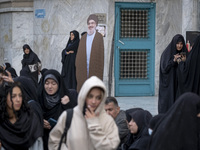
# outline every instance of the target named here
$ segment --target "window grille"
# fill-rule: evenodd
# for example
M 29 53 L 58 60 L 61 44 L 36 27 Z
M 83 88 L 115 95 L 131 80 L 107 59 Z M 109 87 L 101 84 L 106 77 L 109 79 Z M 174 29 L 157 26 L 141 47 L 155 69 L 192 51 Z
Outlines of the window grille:
M 121 9 L 121 26 L 120 37 L 123 38 L 147 38 L 149 37 L 148 32 L 148 26 L 149 14 L 148 9 Z
M 148 66 L 149 58 L 149 50 L 136 50 L 132 51 L 128 50 L 122 50 L 124 51 L 120 51 L 120 79 L 147 79 L 148 77 L 148 72 L 149 64 Z

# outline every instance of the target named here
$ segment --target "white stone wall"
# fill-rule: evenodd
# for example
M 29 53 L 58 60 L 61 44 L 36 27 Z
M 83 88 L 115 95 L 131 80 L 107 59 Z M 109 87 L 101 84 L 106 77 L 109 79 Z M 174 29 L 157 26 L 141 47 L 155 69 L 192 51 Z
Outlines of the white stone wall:
M 11 8 L 13 7 L 10 7 L 6 8 L 1 8 L 0 11 L 0 64 L 5 63 L 4 59 L 5 60 L 11 63 L 11 65 L 15 68 L 18 75 L 22 67 L 21 62 L 23 56 L 23 52 L 22 47 L 25 43 L 29 44 L 32 48 L 33 44 L 33 8 L 27 7 L 19 7 Z M 6 0 L 7 3 L 10 0 Z
M 0 66 L 3 62 L 4 64 L 4 56 L 5 56 L 9 59 L 11 60 L 12 58 L 12 54 L 11 56 L 10 51 L 12 44 L 12 15 L 11 13 L 7 13 L 3 15 L 0 15 Z
M 60 72 L 62 67 L 61 62 L 61 52 L 65 47 L 67 43 L 69 36 L 70 31 L 77 30 L 80 34 L 85 31 L 87 31 L 87 19 L 90 14 L 95 13 L 101 13 L 106 14 L 106 18 L 107 34 L 104 38 L 105 58 L 104 81 L 107 86 L 108 78 L 108 70 L 110 54 L 111 47 L 113 34 L 114 24 L 114 1 L 106 0 L 89 0 L 85 1 L 81 0 L 72 1 L 54 0 L 48 0 L 40 1 L 34 0 L 34 10 L 39 9 L 44 9 L 47 15 L 43 18 L 38 18 L 34 17 L 34 51 L 39 54 L 39 56 L 43 64 L 43 67 L 48 68 L 52 68 L 56 69 Z
M 17 69 L 16 70 L 19 76 L 19 71 L 21 70 L 22 66 L 21 61 L 23 57 L 23 51 L 22 46 L 25 44 L 29 44 L 29 45 L 32 49 L 33 45 L 33 16 L 32 18 L 33 12 L 19 12 L 17 13 L 13 13 L 12 16 L 12 20 L 13 24 L 12 29 L 13 34 L 12 35 L 12 46 L 10 50 L 10 52 L 12 55 L 12 60 L 11 62 L 13 67 Z
M 34 51 L 39 54 L 41 61 L 42 59 L 43 67 L 48 68 L 54 68 L 61 72 L 61 52 L 65 47 L 69 37 L 69 32 L 75 29 L 81 34 L 82 32 L 87 31 L 87 24 L 86 22 L 89 15 L 93 13 L 101 13 L 106 14 L 106 22 L 107 30 L 106 28 L 107 34 L 104 38 L 105 58 L 104 78 L 104 82 L 108 88 L 108 81 L 110 58 L 111 49 L 113 38 L 114 25 L 115 15 L 115 0 L 85 0 L 87 1 L 79 0 L 69 0 L 65 1 L 61 0 L 46 0 L 42 1 L 38 0 L 34 0 L 34 10 L 39 9 L 44 9 L 47 15 L 43 18 L 38 18 L 34 17 Z M 134 2 L 149 2 L 149 0 L 138 0 Z M 113 88 L 114 90 L 114 76 L 113 78 L 112 93 L 114 93 Z M 133 2 L 132 0 L 128 2 Z

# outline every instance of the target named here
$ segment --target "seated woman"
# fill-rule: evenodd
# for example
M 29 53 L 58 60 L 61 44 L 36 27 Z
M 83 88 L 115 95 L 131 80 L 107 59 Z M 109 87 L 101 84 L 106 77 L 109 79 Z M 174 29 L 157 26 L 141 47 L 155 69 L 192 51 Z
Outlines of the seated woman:
M 55 70 L 51 69 L 49 70 L 48 70 L 44 73 L 40 86 L 39 85 L 38 98 L 39 102 L 43 111 L 44 123 L 44 135 L 43 139 L 44 143 L 44 149 L 48 150 L 48 141 L 49 133 L 55 124 L 59 117 L 61 113 L 65 110 L 69 108 L 73 108 L 75 105 L 75 103 L 76 99 L 72 95 L 69 90 L 68 90 L 65 88 L 63 80 L 59 72 Z M 54 125 L 53 123 L 54 121 Z
M 35 113 L 34 109 L 28 107 L 25 98 L 24 93 L 20 84 L 21 83 L 13 83 L 3 89 L 4 92 L 1 92 L 0 99 L 1 103 L 0 104 L 0 133 L 1 145 L 0 149 L 3 150 L 43 150 L 43 142 L 41 137 L 43 136 L 43 125 L 42 118 L 40 118 L 39 113 Z
M 130 133 L 128 138 L 126 142 L 122 145 L 122 150 L 146 150 L 149 142 L 150 136 L 148 132 L 149 122 L 152 117 L 151 113 L 145 110 L 137 108 L 136 110 L 135 108 L 131 114 L 130 113 L 131 119 L 128 124 L 129 126 Z

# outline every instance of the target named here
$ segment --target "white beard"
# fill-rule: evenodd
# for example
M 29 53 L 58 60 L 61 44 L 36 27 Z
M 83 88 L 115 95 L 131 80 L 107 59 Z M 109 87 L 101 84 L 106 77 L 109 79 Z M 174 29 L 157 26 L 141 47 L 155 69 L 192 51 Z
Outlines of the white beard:
M 91 35 L 95 32 L 95 28 L 91 28 L 93 29 L 88 29 L 87 33 L 90 35 Z

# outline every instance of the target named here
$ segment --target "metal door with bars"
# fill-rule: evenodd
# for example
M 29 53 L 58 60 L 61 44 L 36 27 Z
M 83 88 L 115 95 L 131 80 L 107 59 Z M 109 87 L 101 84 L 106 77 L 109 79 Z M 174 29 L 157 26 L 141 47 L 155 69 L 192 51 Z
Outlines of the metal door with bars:
M 154 81 L 155 45 L 155 3 L 132 3 L 117 2 L 115 5 L 115 13 L 116 17 L 115 32 L 115 41 L 114 59 L 115 61 L 114 66 L 115 73 L 114 71 L 115 77 L 115 96 L 149 96 L 154 95 Z

